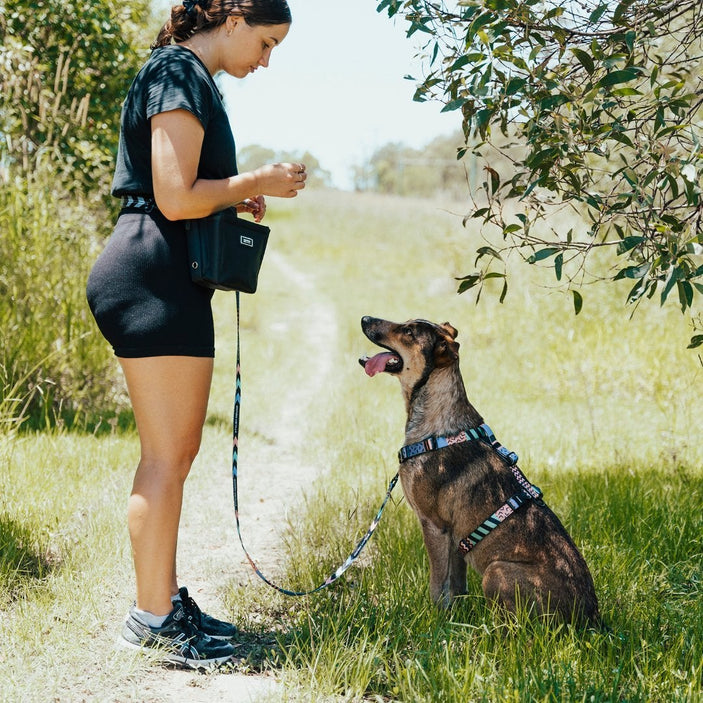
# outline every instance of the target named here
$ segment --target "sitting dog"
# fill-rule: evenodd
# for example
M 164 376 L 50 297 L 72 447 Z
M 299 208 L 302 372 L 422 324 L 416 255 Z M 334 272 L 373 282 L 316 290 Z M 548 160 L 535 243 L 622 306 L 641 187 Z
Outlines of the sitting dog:
M 400 478 L 406 498 L 419 518 L 429 559 L 431 599 L 446 608 L 454 596 L 465 593 L 467 561 L 481 576 L 484 597 L 514 612 L 519 604 L 541 614 L 554 614 L 566 621 L 597 623 L 599 616 L 594 584 L 584 559 L 556 515 L 542 502 L 540 490 L 530 484 L 516 465 L 518 457 L 501 446 L 467 397 L 459 366 L 457 331 L 448 322 L 440 325 L 420 319 L 397 323 L 365 316 L 360 322 L 367 339 L 388 351 L 358 360 L 370 377 L 384 371 L 398 377 L 407 411 L 404 446 L 400 452 Z

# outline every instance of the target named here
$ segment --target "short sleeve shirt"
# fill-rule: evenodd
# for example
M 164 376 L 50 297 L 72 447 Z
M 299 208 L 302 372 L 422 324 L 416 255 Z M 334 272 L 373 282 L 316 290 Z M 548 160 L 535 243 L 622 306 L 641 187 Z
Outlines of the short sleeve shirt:
M 151 160 L 151 118 L 160 113 L 181 109 L 191 112 L 203 125 L 204 133 L 197 176 L 203 179 L 223 179 L 237 174 L 235 143 L 225 109 L 218 88 L 204 64 L 193 52 L 183 46 L 171 45 L 155 50 L 133 81 L 122 108 L 120 133 L 116 167 L 112 187 L 112 195 L 119 196 L 129 194 L 153 196 Z

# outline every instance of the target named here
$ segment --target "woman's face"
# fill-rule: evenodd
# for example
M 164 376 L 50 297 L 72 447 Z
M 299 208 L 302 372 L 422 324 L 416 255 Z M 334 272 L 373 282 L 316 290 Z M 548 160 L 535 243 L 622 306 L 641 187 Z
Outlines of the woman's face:
M 255 71 L 259 66 L 267 68 L 272 50 L 281 43 L 288 33 L 290 24 L 249 26 L 241 17 L 231 16 L 225 25 L 229 34 L 225 33 L 222 60 L 222 70 L 235 77 L 242 78 Z

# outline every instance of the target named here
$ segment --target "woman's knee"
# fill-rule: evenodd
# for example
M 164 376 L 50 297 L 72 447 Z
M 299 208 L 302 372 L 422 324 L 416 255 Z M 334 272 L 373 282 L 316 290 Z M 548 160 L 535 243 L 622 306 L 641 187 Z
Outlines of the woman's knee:
M 164 479 L 171 479 L 185 481 L 200 448 L 200 435 L 189 439 L 177 438 L 166 445 L 151 446 L 143 444 L 139 468 L 143 473 L 158 474 L 163 475 Z

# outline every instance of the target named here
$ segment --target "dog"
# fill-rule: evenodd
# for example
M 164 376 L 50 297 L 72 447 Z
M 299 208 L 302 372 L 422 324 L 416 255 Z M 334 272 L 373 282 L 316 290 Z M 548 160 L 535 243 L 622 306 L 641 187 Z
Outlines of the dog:
M 431 599 L 443 608 L 449 606 L 454 597 L 466 593 L 467 563 L 481 576 L 484 597 L 513 613 L 522 607 L 541 616 L 553 615 L 567 622 L 597 624 L 599 620 L 598 602 L 588 565 L 558 518 L 542 500 L 540 490 L 528 483 L 516 465 L 517 457 L 499 444 L 475 407 L 469 402 L 459 367 L 457 331 L 450 323 L 437 324 L 421 319 L 398 323 L 366 316 L 360 322 L 366 338 L 386 351 L 359 360 L 369 377 L 384 372 L 398 377 L 406 407 L 405 446 L 401 451 L 400 479 L 406 499 L 419 519 L 429 560 Z

